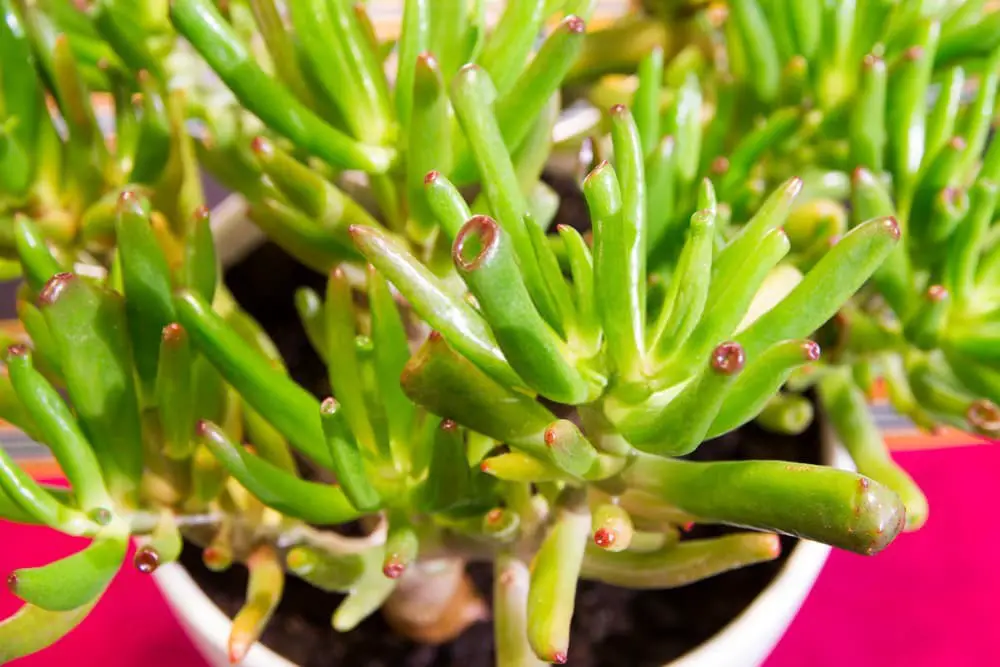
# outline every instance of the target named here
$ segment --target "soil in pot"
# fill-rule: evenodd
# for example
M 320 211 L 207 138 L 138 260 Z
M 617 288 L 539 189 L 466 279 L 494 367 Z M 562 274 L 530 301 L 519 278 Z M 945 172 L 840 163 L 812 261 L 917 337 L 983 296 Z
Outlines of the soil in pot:
M 778 560 L 737 570 L 681 588 L 663 591 L 634 591 L 583 581 L 578 590 L 568 665 L 575 667 L 659 667 L 702 644 L 743 611 L 779 572 L 796 540 L 782 537 L 783 554 Z M 329 621 L 341 598 L 315 589 L 289 576 L 282 602 L 262 638 L 265 645 L 303 667 L 338 665 L 348 667 L 491 667 L 493 663 L 492 625 L 485 622 L 474 625 L 455 642 L 441 646 L 417 645 L 394 634 L 380 615 L 374 615 L 349 634 L 334 633 Z M 292 300 L 293 291 L 302 284 L 322 289 L 323 277 L 303 268 L 273 245 L 265 244 L 228 272 L 227 281 L 237 299 L 271 334 L 288 363 L 292 377 L 319 396 L 328 391 L 324 366 L 310 347 L 296 315 Z M 702 446 L 694 456 L 699 459 L 732 460 L 765 458 L 812 463 L 820 461 L 820 434 L 815 426 L 799 437 L 777 436 L 750 425 Z M 199 550 L 187 544 L 180 560 L 203 589 L 224 612 L 234 616 L 245 598 L 246 571 L 238 566 L 222 574 L 209 572 L 202 564 Z M 474 565 L 469 570 L 480 593 L 489 601 L 492 586 L 490 566 Z M 722 534 L 725 527 L 694 527 L 691 537 Z

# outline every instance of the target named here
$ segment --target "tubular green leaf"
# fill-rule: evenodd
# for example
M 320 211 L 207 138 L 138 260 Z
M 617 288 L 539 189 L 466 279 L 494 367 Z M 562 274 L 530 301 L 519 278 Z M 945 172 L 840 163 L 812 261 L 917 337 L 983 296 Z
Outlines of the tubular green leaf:
M 285 436 L 300 451 L 315 461 L 325 465 L 329 463 L 329 454 L 325 446 L 319 418 L 319 402 L 281 371 L 265 362 L 256 350 L 247 343 L 200 297 L 189 291 L 181 291 L 174 300 L 179 321 L 189 334 L 198 349 L 239 393 L 242 398 Z
M 124 306 L 119 296 L 72 274 L 56 274 L 43 288 L 39 297 L 40 306 L 57 347 L 66 387 L 84 431 L 99 460 L 108 488 L 117 499 L 124 502 L 135 501 L 131 496 L 142 477 L 142 438 L 138 401 Z
M 129 191 L 121 195 L 118 206 L 117 239 L 125 298 L 125 311 L 136 370 L 144 388 L 151 389 L 156 378 L 162 331 L 174 318 L 170 272 L 166 257 L 153 232 L 149 215 L 149 202 Z
M 629 551 L 614 553 L 602 549 L 588 548 L 583 563 L 581 578 L 599 581 L 618 587 L 637 589 L 667 589 L 686 585 L 731 570 L 775 559 L 780 553 L 780 542 L 775 534 L 738 533 L 712 539 L 688 540 L 647 553 Z
M 736 0 L 731 3 L 732 16 L 748 61 L 748 70 L 751 75 L 751 83 L 758 98 L 763 102 L 771 102 L 777 96 L 780 78 L 780 63 L 774 36 L 769 27 L 764 14 L 756 0 Z
M 435 171 L 449 173 L 452 165 L 452 121 L 447 91 L 438 62 L 431 53 L 421 53 L 415 60 L 415 72 L 413 82 L 413 109 L 410 123 L 406 173 L 407 190 L 411 208 L 410 215 L 421 238 L 427 238 L 436 225 L 437 219 L 442 217 L 435 209 L 429 199 L 444 183 L 432 185 L 428 183 L 429 174 Z M 446 230 L 449 231 L 448 221 L 442 220 Z M 449 233 L 449 238 L 454 238 L 454 233 Z
M 158 370 L 155 381 L 156 402 L 163 431 L 165 454 L 174 459 L 186 459 L 192 454 L 195 420 L 195 398 L 192 388 L 192 351 L 187 333 L 179 324 L 173 323 L 164 327 L 161 338 Z
M 858 98 L 852 105 L 850 124 L 851 151 L 855 164 L 877 171 L 882 171 L 883 159 L 886 142 L 886 113 L 887 69 L 884 61 L 876 55 L 868 54 L 863 61 Z
M 469 304 L 453 295 L 444 284 L 421 263 L 385 233 L 371 227 L 355 226 L 350 230 L 356 245 L 365 256 L 403 295 L 426 322 L 448 339 L 455 349 L 497 380 L 509 386 L 525 385 L 504 357 L 485 321 Z
M 499 92 L 504 93 L 512 87 L 516 79 L 521 72 L 542 27 L 546 3 L 538 0 L 511 0 L 506 6 L 502 15 L 477 60 L 478 64 L 489 74 Z
M 776 341 L 807 336 L 820 327 L 859 289 L 892 250 L 899 239 L 900 231 L 894 218 L 874 219 L 860 225 L 847 234 L 826 254 L 782 302 L 760 317 L 737 337 L 751 360 Z
M 538 313 L 521 278 L 510 236 L 493 220 L 485 216 L 475 216 L 464 225 L 454 243 L 453 256 L 458 271 L 477 299 L 496 336 L 501 349 L 513 368 L 532 388 L 548 398 L 565 404 L 579 404 L 595 398 L 581 374 L 571 365 L 565 344 Z
M 902 530 L 905 519 L 905 510 L 898 496 L 888 488 L 868 478 L 851 472 L 828 467 L 772 461 L 720 462 L 704 463 L 673 460 L 642 455 L 625 471 L 623 477 L 628 484 L 697 517 L 698 523 L 720 523 L 783 533 L 821 542 L 866 555 L 877 553 L 887 546 Z M 705 488 L 726 488 L 726 494 L 705 494 Z
M 532 561 L 530 571 L 530 585 L 527 602 L 527 626 L 529 644 L 537 656 L 546 661 L 561 664 L 566 662 L 569 645 L 570 625 L 575 603 L 576 590 L 588 538 L 590 534 L 591 519 L 587 505 L 576 490 L 569 489 L 561 495 L 557 505 L 555 522 Z
M 870 413 L 863 393 L 854 383 L 847 369 L 837 369 L 823 376 L 819 384 L 819 397 L 827 417 L 857 466 L 859 472 L 884 485 L 899 495 L 905 508 L 906 531 L 916 530 L 926 522 L 928 511 L 927 500 L 910 476 L 892 460 L 881 434 Z
M 176 0 L 170 4 L 171 17 L 176 28 L 200 53 L 246 108 L 296 144 L 309 150 L 333 166 L 361 169 L 371 173 L 382 173 L 388 169 L 394 158 L 392 149 L 363 145 L 328 125 L 265 73 L 253 60 L 233 28 L 229 26 L 211 0 Z
M 794 370 L 819 359 L 820 351 L 816 343 L 806 340 L 789 340 L 776 343 L 750 362 L 731 387 L 720 410 L 708 431 L 705 438 L 714 438 L 738 427 L 756 417 L 783 385 Z
M 401 380 L 404 391 L 412 400 L 438 415 L 527 452 L 544 460 L 549 460 L 549 453 L 544 444 L 544 431 L 556 418 L 531 396 L 496 382 L 450 348 L 441 335 L 433 333 L 408 363 Z
M 350 502 L 359 512 L 368 513 L 375 511 L 381 505 L 381 499 L 377 491 L 371 484 L 365 469 L 363 456 L 354 439 L 348 431 L 338 402 L 329 397 L 321 405 L 321 418 L 326 444 L 329 449 L 334 471 L 338 482 Z
M 373 454 L 381 451 L 381 444 L 377 440 L 363 392 L 362 371 L 355 344 L 357 334 L 352 289 L 344 272 L 338 267 L 331 272 L 327 285 L 325 308 L 326 347 L 330 356 L 327 370 L 331 386 L 343 408 L 343 417 L 350 426 L 351 432 L 361 445 Z
M 327 525 L 342 524 L 357 518 L 360 514 L 350 503 L 341 487 L 305 481 L 249 453 L 235 443 L 216 425 L 202 420 L 197 427 L 197 435 L 201 444 L 207 446 L 229 473 L 252 494 L 264 504 L 282 513 L 314 524 Z M 319 419 L 318 408 L 314 419 Z
M 898 202 L 909 203 L 913 185 L 925 152 L 925 128 L 927 112 L 926 98 L 940 31 L 940 23 L 928 20 L 920 23 L 911 47 L 907 49 L 893 74 L 889 89 L 888 101 L 889 157 L 888 165 L 894 175 Z
M 493 104 L 498 94 L 485 70 L 475 66 L 466 66 L 461 69 L 452 84 L 451 98 L 458 120 L 468 140 L 478 167 L 485 194 L 493 214 L 505 231 L 510 235 L 524 281 L 533 300 L 545 320 L 552 324 L 556 319 L 555 306 L 549 300 L 526 226 L 531 222 L 526 219 L 528 211 L 527 200 L 520 187 L 512 159 L 505 146 L 497 120 L 493 113 Z
M 8 586 L 17 597 L 34 606 L 51 612 L 68 612 L 83 606 L 97 599 L 107 587 L 121 566 L 128 546 L 128 533 L 121 519 L 113 519 L 112 524 L 99 532 L 88 546 L 76 553 L 44 566 L 15 570 L 8 579 Z

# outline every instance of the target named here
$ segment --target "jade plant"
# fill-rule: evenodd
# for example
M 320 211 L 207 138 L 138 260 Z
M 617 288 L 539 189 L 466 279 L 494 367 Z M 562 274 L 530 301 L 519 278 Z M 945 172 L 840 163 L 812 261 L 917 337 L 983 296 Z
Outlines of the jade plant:
M 458 113 L 480 171 L 496 175 L 486 191 L 490 215 L 473 215 L 456 190 L 430 172 L 424 186 L 440 193 L 438 224 L 454 236 L 452 258 L 463 289 L 436 276 L 397 239 L 376 226 L 352 225 L 352 240 L 369 262 L 366 309 L 359 309 L 344 271 L 336 266 L 305 324 L 328 366 L 333 396 L 321 402 L 290 380 L 263 341 L 213 305 L 214 263 L 188 258 L 202 280 L 189 284 L 174 279 L 149 223 L 149 203 L 134 192 L 120 198 L 117 210 L 119 269 L 103 282 L 64 271 L 41 244 L 22 244 L 20 257 L 48 334 L 7 351 L 12 405 L 24 413 L 21 423 L 52 448 L 68 477 L 70 491 L 41 487 L 0 454 L 4 516 L 94 538 L 82 552 L 45 566 L 15 571 L 7 584 L 27 605 L 0 626 L 5 660 L 31 652 L 55 640 L 85 616 L 122 563 L 129 534 L 141 536 L 135 565 L 145 572 L 177 556 L 181 528 L 215 568 L 241 560 L 250 570 L 247 603 L 234 619 L 229 656 L 237 662 L 257 639 L 280 598 L 286 570 L 326 590 L 348 592 L 333 618 L 335 629 L 348 630 L 381 606 L 397 631 L 429 642 L 448 640 L 486 612 L 463 574 L 469 560 L 491 560 L 496 566 L 494 605 L 498 663 L 565 662 L 577 580 L 587 578 L 635 588 L 665 588 L 778 556 L 778 531 L 871 555 L 883 549 L 903 527 L 905 509 L 894 491 L 860 474 L 826 467 L 771 461 L 699 463 L 682 459 L 707 439 L 750 420 L 793 370 L 819 359 L 819 347 L 805 337 L 833 315 L 896 245 L 900 231 L 892 217 L 872 219 L 851 230 L 778 305 L 748 318 L 767 272 L 789 249 L 781 225 L 801 185 L 795 178 L 774 192 L 738 236 L 716 249 L 717 206 L 710 181 L 703 181 L 676 277 L 662 298 L 645 301 L 646 196 L 638 129 L 624 106 L 613 111 L 614 164 L 600 164 L 584 182 L 593 224 L 593 251 L 574 229 L 560 227 L 570 259 L 568 276 L 530 214 L 492 112 L 474 104 Z M 729 524 L 759 530 L 703 540 L 679 539 L 689 522 Z M 472 65 L 459 71 L 454 86 L 469 93 L 491 85 L 485 70 Z M 334 527 L 361 521 L 363 537 L 347 537 Z M 44 374 L 33 369 L 43 350 L 55 365 Z M 39 234 L 28 220 L 20 220 L 21 234 Z M 407 301 L 402 310 L 389 284 Z
M 573 61 L 583 27 L 576 17 L 564 18 L 525 68 L 544 14 L 574 3 L 513 2 L 490 37 L 462 12 L 435 13 L 449 3 L 407 2 L 393 98 L 379 64 L 385 51 L 346 3 L 290 2 L 290 33 L 273 2 L 172 1 L 172 21 L 236 96 L 236 114 L 215 118 L 193 98 L 183 101 L 208 127 L 197 156 L 248 198 L 254 218 L 287 250 L 328 277 L 325 295 L 303 289 L 297 299 L 305 330 L 327 368 L 332 396 L 317 398 L 291 380 L 267 335 L 238 308 L 221 283 L 203 208 L 189 226 L 191 198 L 156 206 L 156 193 L 122 181 L 110 207 L 106 271 L 65 259 L 29 208 L 13 221 L 16 257 L 27 281 L 20 294 L 29 341 L 8 348 L 0 414 L 52 449 L 70 489 L 38 485 L 0 450 L 0 516 L 93 539 L 83 551 L 45 566 L 16 570 L 7 583 L 26 606 L 0 624 L 0 663 L 36 651 L 61 637 L 88 614 L 124 561 L 129 537 L 140 541 L 133 565 L 146 573 L 177 557 L 183 538 L 198 546 L 211 569 L 243 562 L 249 570 L 247 600 L 232 622 L 230 660 L 241 660 L 274 614 L 289 572 L 323 590 L 346 594 L 333 616 L 333 629 L 347 632 L 380 608 L 395 631 L 423 642 L 448 642 L 474 621 L 493 616 L 497 665 L 564 663 L 579 579 L 641 589 L 668 588 L 779 556 L 778 532 L 869 555 L 881 551 L 905 528 L 908 509 L 892 484 L 856 472 L 782 461 L 696 462 L 687 458 L 704 443 L 758 417 L 790 379 L 820 362 L 820 347 L 812 339 L 899 249 L 901 225 L 878 209 L 809 261 L 792 286 L 774 290 L 769 281 L 792 247 L 785 227 L 804 186 L 793 174 L 734 212 L 702 169 L 704 150 L 688 147 L 679 203 L 665 215 L 649 147 L 663 144 L 643 105 L 611 107 L 609 145 L 581 185 L 589 211 L 590 234 L 563 225 L 550 235 L 537 178 L 548 153 L 556 90 Z M 473 560 L 494 564 L 493 609 L 488 611 L 464 573 Z M 155 39 L 110 40 L 134 73 Z M 348 196 L 340 170 L 366 172 L 371 211 Z M 690 540 L 684 533 L 695 522 L 741 528 L 722 537 Z M 666 218 L 673 244 L 664 262 L 650 254 Z M 265 123 L 247 132 L 244 109 Z M 182 161 L 182 183 L 191 183 L 190 159 Z M 176 224 L 182 241 L 157 229 Z
M 434 168 L 463 189 L 479 187 L 491 176 L 479 174 L 455 116 L 460 100 L 449 99 L 446 83 L 466 63 L 477 63 L 490 73 L 494 84 L 489 101 L 496 108 L 504 146 L 514 154 L 521 185 L 529 194 L 537 220 L 551 220 L 559 198 L 540 180 L 559 107 L 558 88 L 581 49 L 591 2 L 549 2 L 530 0 L 509 3 L 492 29 L 487 28 L 484 3 L 454 2 L 405 2 L 400 35 L 395 44 L 376 36 L 363 4 L 311 0 L 230 2 L 224 12 L 207 0 L 172 2 L 170 12 L 176 29 L 199 54 L 232 95 L 210 92 L 191 101 L 188 113 L 198 122 L 200 160 L 216 178 L 248 201 L 249 217 L 276 243 L 307 265 L 323 273 L 339 262 L 361 260 L 346 231 L 351 224 L 380 225 L 407 240 L 422 258 L 447 269 L 448 238 L 441 236 L 423 189 L 423 177 Z M 547 35 L 536 51 L 536 38 L 545 30 Z M 395 66 L 384 62 L 394 49 Z
M 7 273 L 16 274 L 14 227 L 18 215 L 32 219 L 66 264 L 78 261 L 108 266 L 114 249 L 114 223 L 117 198 L 127 188 L 140 188 L 151 197 L 161 217 L 157 222 L 162 234 L 182 236 L 182 223 L 200 203 L 201 191 L 190 147 L 183 139 L 184 106 L 180 95 L 167 89 L 166 74 L 150 53 L 142 68 L 132 69 L 97 29 L 120 28 L 122 15 L 101 9 L 93 21 L 63 2 L 27 3 L 5 0 L 0 5 L 0 42 L 2 50 L 2 181 L 0 185 L 0 226 Z
M 896 215 L 905 238 L 867 286 L 819 334 L 830 351 L 822 364 L 791 376 L 787 389 L 817 388 L 820 405 L 862 472 L 891 486 L 905 499 L 910 530 L 927 520 L 927 500 L 906 473 L 891 461 L 865 402 L 879 380 L 884 381 L 894 408 L 928 431 L 947 425 L 994 438 L 1000 427 L 991 333 L 993 304 L 991 277 L 995 240 L 989 226 L 996 215 L 996 187 L 1000 149 L 989 141 L 1000 73 L 1000 12 L 984 3 L 828 3 L 817 9 L 801 4 L 738 0 L 704 9 L 697 25 L 708 30 L 711 50 L 693 44 L 669 59 L 655 49 L 640 62 L 631 81 L 611 78 L 594 85 L 587 94 L 597 104 L 632 100 L 644 145 L 654 244 L 650 246 L 651 267 L 669 274 L 678 258 L 677 230 L 693 208 L 697 178 L 712 178 L 729 226 L 720 226 L 723 236 L 735 233 L 769 188 L 798 171 L 806 181 L 785 225 L 793 250 L 768 281 L 777 294 L 785 292 L 852 227 L 875 215 Z M 785 431 L 802 429 L 812 416 L 811 403 L 791 391 L 777 395 L 758 419 L 764 426 Z

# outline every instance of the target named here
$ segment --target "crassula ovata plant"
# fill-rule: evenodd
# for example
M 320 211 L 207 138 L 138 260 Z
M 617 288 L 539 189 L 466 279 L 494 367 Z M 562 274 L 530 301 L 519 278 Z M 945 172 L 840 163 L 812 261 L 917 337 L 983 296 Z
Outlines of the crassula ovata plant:
M 422 201 L 434 244 L 411 232 L 410 212 L 386 228 L 367 211 L 338 221 L 341 247 L 309 265 L 330 273 L 325 295 L 302 291 L 300 307 L 308 337 L 326 363 L 333 396 L 318 400 L 288 378 L 269 340 L 221 291 L 209 242 L 173 265 L 142 192 L 125 188 L 114 207 L 116 268 L 97 278 L 70 271 L 39 241 L 16 246 L 29 285 L 24 292 L 47 326 L 7 352 L 9 412 L 56 454 L 71 490 L 39 486 L 0 453 L 0 515 L 94 538 L 85 550 L 49 565 L 15 571 L 7 582 L 26 607 L 0 624 L 0 660 L 10 660 L 48 645 L 85 617 L 121 565 L 129 535 L 143 542 L 134 564 L 147 572 L 177 556 L 182 535 L 200 546 L 211 568 L 243 562 L 250 571 L 247 602 L 234 619 L 229 656 L 237 662 L 257 640 L 281 597 L 286 572 L 326 590 L 347 593 L 332 619 L 336 630 L 348 631 L 380 607 L 396 631 L 427 642 L 448 641 L 486 613 L 463 571 L 469 561 L 493 562 L 496 659 L 501 666 L 566 662 L 576 586 L 581 577 L 633 588 L 667 588 L 778 556 L 780 532 L 870 555 L 887 546 L 904 527 L 906 510 L 895 490 L 856 472 L 779 461 L 695 462 L 683 458 L 711 439 L 756 417 L 794 372 L 820 360 L 820 348 L 809 337 L 829 321 L 899 245 L 900 227 L 891 215 L 863 220 L 814 261 L 794 287 L 775 296 L 766 281 L 791 248 L 784 225 L 804 184 L 791 176 L 746 210 L 745 224 L 728 230 L 711 180 L 692 177 L 686 182 L 689 210 L 671 217 L 677 242 L 668 272 L 650 289 L 651 199 L 660 195 L 646 175 L 648 135 L 624 105 L 609 110 L 610 149 L 582 183 L 592 228 L 587 238 L 566 225 L 549 235 L 530 204 L 533 185 L 518 178 L 518 149 L 507 145 L 494 72 L 476 63 L 454 68 L 449 80 L 426 69 L 434 58 L 414 57 L 412 117 L 437 105 L 483 188 L 472 204 L 447 175 L 461 164 L 410 128 L 410 138 L 434 160 L 386 182 L 407 186 L 406 202 Z M 284 148 L 272 137 L 258 143 L 256 183 L 311 224 L 322 217 L 334 185 L 291 153 L 323 158 L 311 136 Z M 682 539 L 689 523 L 726 524 L 747 530 L 712 539 Z M 355 140 L 358 160 L 393 159 L 391 140 L 371 151 Z M 174 18 L 185 11 L 217 12 L 209 3 L 175 0 Z M 38 226 L 25 217 L 16 228 L 24 238 L 41 238 Z M 364 281 L 349 277 L 347 264 L 364 258 Z M 364 535 L 347 537 L 337 527 L 358 521 Z

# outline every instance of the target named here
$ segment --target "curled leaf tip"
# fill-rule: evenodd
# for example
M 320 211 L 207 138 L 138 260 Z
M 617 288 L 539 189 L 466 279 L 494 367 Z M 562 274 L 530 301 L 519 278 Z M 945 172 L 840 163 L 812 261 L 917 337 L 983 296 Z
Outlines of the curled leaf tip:
M 930 301 L 935 302 L 939 302 L 947 298 L 949 294 L 948 290 L 942 285 L 932 285 L 927 289 L 926 298 Z
M 383 566 L 383 574 L 390 579 L 398 579 L 405 572 L 406 564 L 396 555 L 391 555 L 385 562 Z
M 158 568 L 160 560 L 160 555 L 156 549 L 147 545 L 138 549 L 134 558 L 134 566 L 140 573 L 147 574 L 151 574 Z
M 995 433 L 1000 432 L 1000 408 L 991 401 L 985 399 L 981 399 L 973 402 L 967 410 L 966 417 L 970 424 L 983 431 L 989 433 Z
M 820 359 L 821 355 L 821 348 L 819 344 L 812 340 L 804 342 L 802 347 L 805 358 L 809 361 L 816 361 Z
M 432 170 L 425 175 L 424 180 L 424 185 L 430 185 L 435 183 L 440 176 L 440 172 L 436 170 Z
M 251 149 L 254 154 L 260 156 L 269 156 L 273 151 L 273 145 L 266 137 L 258 135 L 253 138 L 251 142 Z
M 712 368 L 721 374 L 732 375 L 741 371 L 745 364 L 745 353 L 743 347 L 738 343 L 733 341 L 729 341 L 721 344 L 714 349 L 711 360 Z
M 608 549 L 614 545 L 617 537 L 615 531 L 605 528 L 601 528 L 594 532 L 593 539 L 595 544 L 603 549 Z
M 453 246 L 453 257 L 456 264 L 462 271 L 475 271 L 489 255 L 499 239 L 499 229 L 497 224 L 490 216 L 476 215 L 467 221 L 460 230 Z
M 730 164 L 728 158 L 722 156 L 717 157 L 711 162 L 710 169 L 713 174 L 720 175 L 725 174 L 729 169 Z
M 41 305 L 50 305 L 55 303 L 66 288 L 76 279 L 76 274 L 64 272 L 53 275 L 43 286 L 39 294 L 38 300 Z
M 577 34 L 581 34 L 585 32 L 586 28 L 586 23 L 581 17 L 574 15 L 569 15 L 564 20 L 564 24 L 570 32 Z

